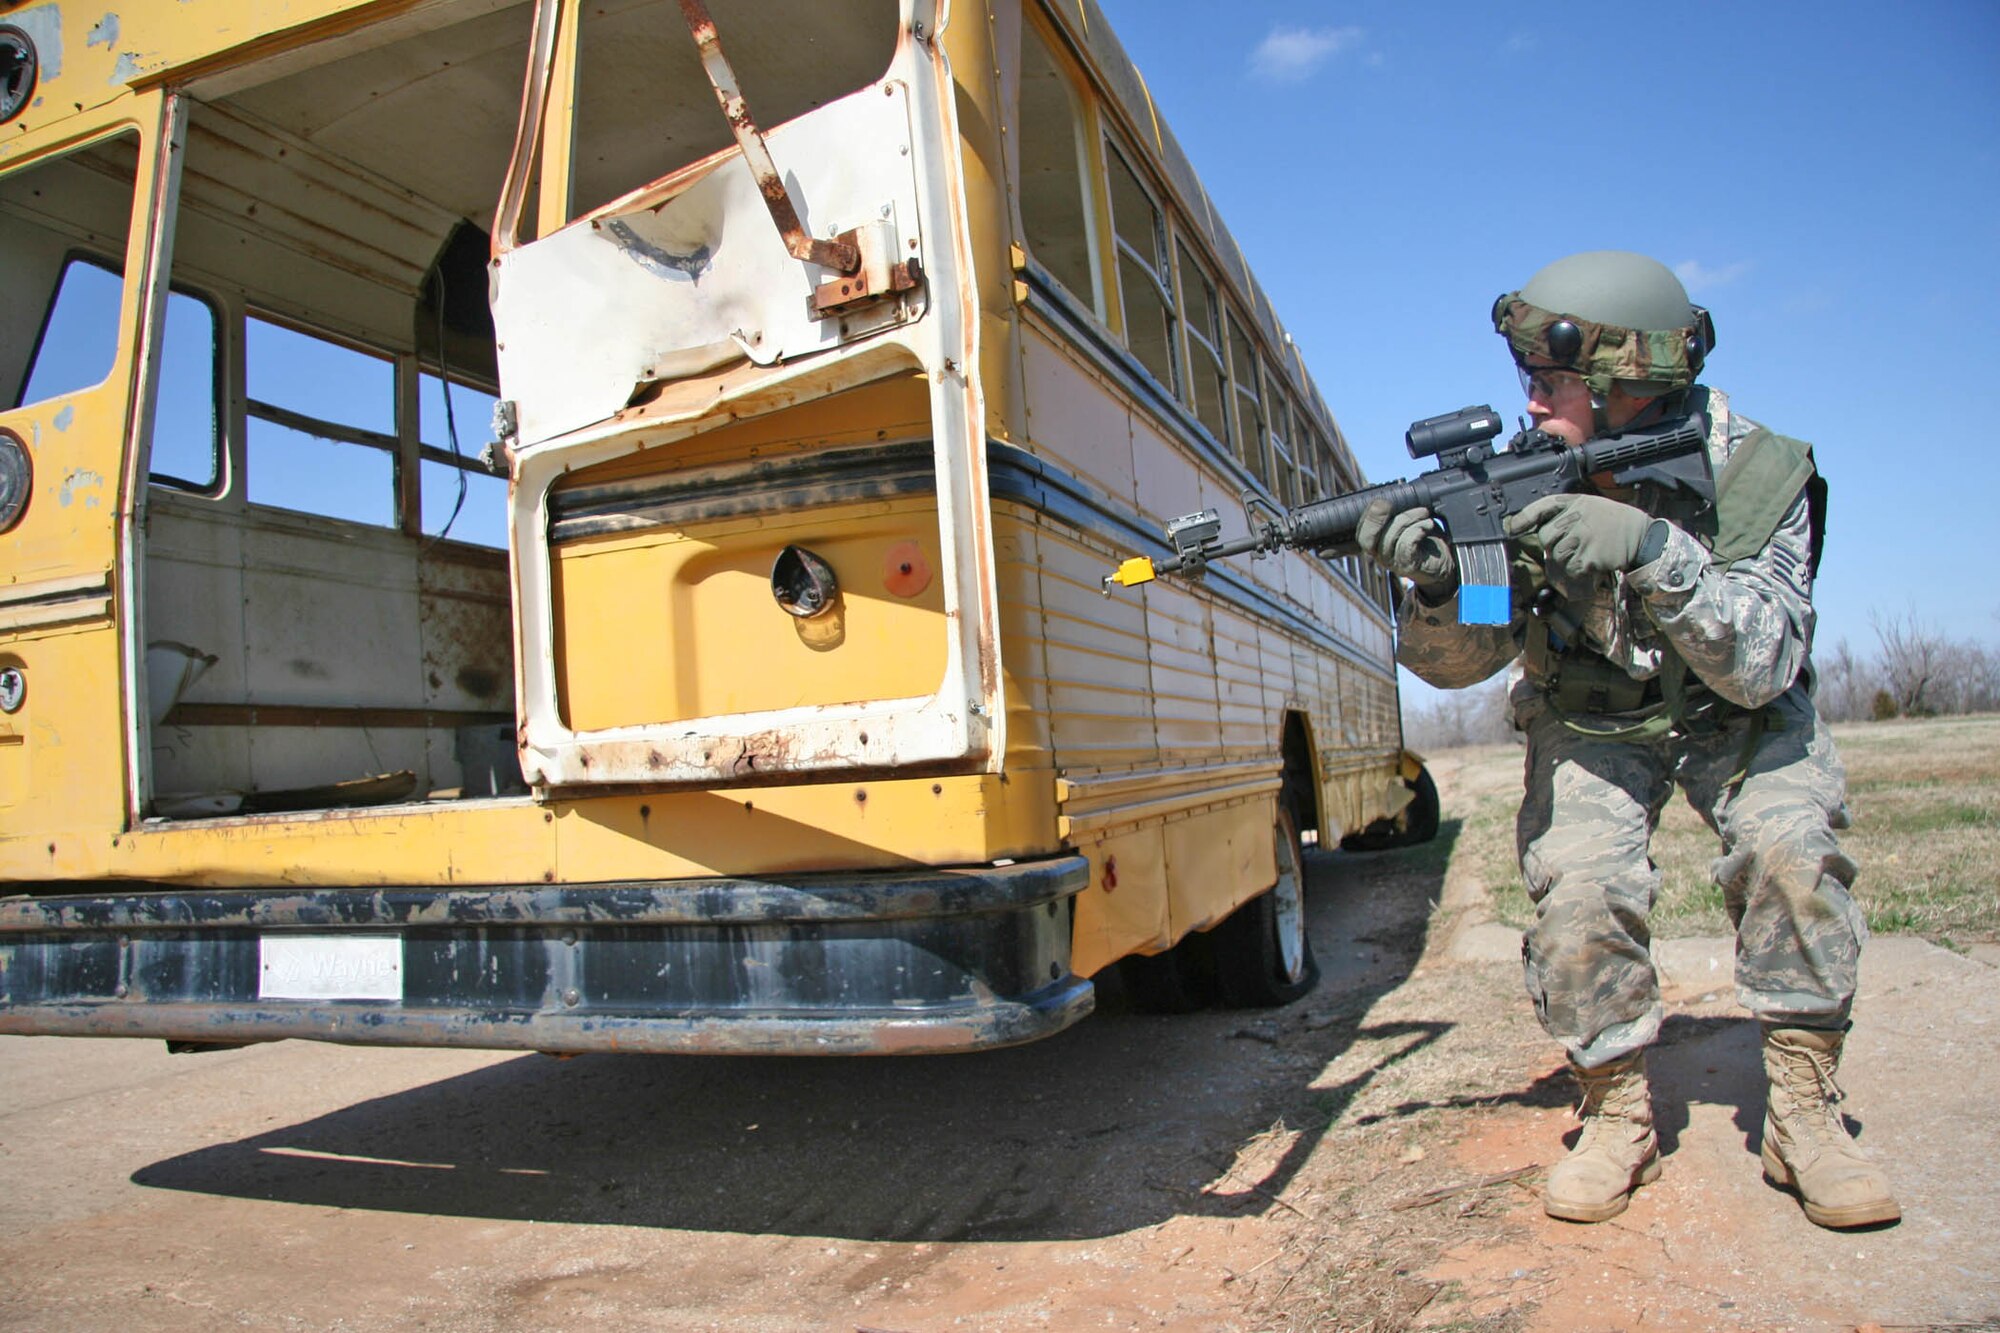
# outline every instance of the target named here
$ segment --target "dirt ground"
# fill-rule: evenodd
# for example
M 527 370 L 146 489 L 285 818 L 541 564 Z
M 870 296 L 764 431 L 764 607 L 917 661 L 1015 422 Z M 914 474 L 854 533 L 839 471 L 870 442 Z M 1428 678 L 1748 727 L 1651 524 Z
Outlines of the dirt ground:
M 1563 1151 L 1572 1092 L 1519 991 L 1518 936 L 1487 919 L 1481 886 L 1446 876 L 1450 818 L 1437 847 L 1369 856 L 1312 852 L 1312 931 L 1327 977 L 1313 997 L 1283 1011 L 1166 1018 L 1133 1014 L 1107 984 L 1094 1017 L 1040 1045 L 973 1056 L 860 1060 L 580 1057 L 352 1049 L 296 1042 L 186 1057 L 143 1042 L 0 1038 L 0 1328 L 76 1330 L 286 1328 L 871 1330 L 1018 1329 L 1689 1329 L 2000 1328 L 2000 1158 L 1994 1128 L 2000 977 L 1988 961 L 1897 938 L 1871 945 L 1845 1080 L 1862 1139 L 1892 1170 L 1906 1213 L 1898 1227 L 1848 1235 L 1815 1229 L 1756 1166 L 1762 1095 L 1754 1029 L 1732 1004 L 1726 941 L 1682 940 L 1663 946 L 1673 1012 L 1653 1065 L 1667 1170 L 1619 1219 L 1592 1228 L 1553 1222 L 1537 1206 L 1540 1172 Z M 1485 780 L 1444 763 L 1443 786 Z

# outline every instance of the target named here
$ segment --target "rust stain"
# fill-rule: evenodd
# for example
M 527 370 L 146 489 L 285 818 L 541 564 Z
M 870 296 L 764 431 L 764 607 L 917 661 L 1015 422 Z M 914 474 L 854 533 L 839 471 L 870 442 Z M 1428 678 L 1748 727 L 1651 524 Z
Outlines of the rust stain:
M 881 1054 L 909 1053 L 970 1048 L 978 1044 L 978 1033 L 970 1025 L 960 1025 L 917 1028 L 898 1025 L 885 1025 L 877 1029 L 869 1048 Z
M 483 698 L 490 698 L 499 692 L 503 679 L 500 673 L 489 668 L 468 665 L 461 668 L 454 677 L 455 683 L 466 693 Z

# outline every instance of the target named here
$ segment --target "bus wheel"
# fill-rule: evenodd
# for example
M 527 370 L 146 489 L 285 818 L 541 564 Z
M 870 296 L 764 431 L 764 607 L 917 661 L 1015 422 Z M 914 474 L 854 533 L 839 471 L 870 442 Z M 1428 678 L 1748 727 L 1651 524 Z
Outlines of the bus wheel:
M 1118 961 L 1119 977 L 1131 1006 L 1142 1013 L 1183 1014 L 1200 1011 L 1214 1003 L 1216 996 L 1215 959 L 1209 935 L 1192 931 L 1173 947 L 1156 955 L 1130 955 Z
M 1297 828 L 1291 809 L 1280 803 L 1273 829 L 1278 877 L 1272 888 L 1243 905 L 1213 932 L 1219 985 L 1225 1000 L 1236 1007 L 1273 1007 L 1291 1003 L 1313 990 L 1320 976 L 1307 931 L 1304 898 L 1305 872 Z
M 1360 852 L 1385 850 L 1416 845 L 1432 840 L 1439 830 L 1440 800 L 1434 780 L 1426 767 L 1408 785 L 1413 793 L 1412 800 L 1402 813 L 1391 819 L 1381 820 L 1343 838 L 1340 843 L 1341 850 Z
M 1414 795 L 1405 817 L 1405 834 L 1408 844 L 1415 845 L 1427 842 L 1435 838 L 1439 830 L 1440 818 L 1440 797 L 1433 779 L 1427 768 L 1420 771 L 1417 780 L 1411 785 Z

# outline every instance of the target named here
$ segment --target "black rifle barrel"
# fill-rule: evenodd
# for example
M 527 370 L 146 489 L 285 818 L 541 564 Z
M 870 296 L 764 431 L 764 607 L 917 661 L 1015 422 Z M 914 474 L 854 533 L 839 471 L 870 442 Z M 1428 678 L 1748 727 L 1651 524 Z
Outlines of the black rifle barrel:
M 1350 544 L 1364 510 L 1377 499 L 1388 499 L 1393 513 L 1428 504 L 1428 498 L 1418 483 L 1410 481 L 1392 481 L 1303 506 L 1288 512 L 1283 523 L 1285 544 L 1296 548 L 1316 550 Z

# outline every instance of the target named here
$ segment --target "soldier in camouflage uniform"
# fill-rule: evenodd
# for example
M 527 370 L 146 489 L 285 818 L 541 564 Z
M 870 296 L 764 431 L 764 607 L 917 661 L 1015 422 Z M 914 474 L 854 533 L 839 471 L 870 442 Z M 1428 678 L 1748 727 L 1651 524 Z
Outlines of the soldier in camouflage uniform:
M 1865 924 L 1849 892 L 1857 870 L 1833 833 L 1846 824 L 1844 771 L 1810 695 L 1811 596 L 1824 494 L 1807 448 L 1736 414 L 1723 394 L 1696 384 L 1714 327 L 1667 268 L 1639 255 L 1595 251 L 1555 262 L 1494 305 L 1494 321 L 1519 366 L 1534 424 L 1572 444 L 1690 413 L 1706 424 L 1715 503 L 1665 484 L 1541 499 L 1507 523 L 1519 549 L 1511 624 L 1460 626 L 1455 553 L 1427 511 L 1371 507 L 1357 535 L 1368 555 L 1401 578 L 1399 661 L 1437 687 L 1466 687 L 1514 664 L 1510 701 L 1527 740 L 1526 795 L 1518 817 L 1518 853 L 1537 916 L 1523 943 L 1527 986 L 1544 1028 L 1565 1045 L 1585 1095 L 1578 1147 L 1552 1170 L 1544 1202 L 1551 1216 L 1597 1222 L 1623 1211 L 1630 1193 L 1660 1172 L 1643 1053 L 1659 1032 L 1663 1008 L 1645 920 L 1661 884 L 1648 844 L 1676 784 L 1722 841 L 1712 869 L 1735 927 L 1738 999 L 1761 1021 L 1771 1089 L 1761 1156 L 1770 1179 L 1799 1193 L 1810 1220 L 1831 1227 L 1883 1224 L 1901 1215 L 1884 1177 L 1849 1139 L 1833 1077 L 1850 1015 Z

